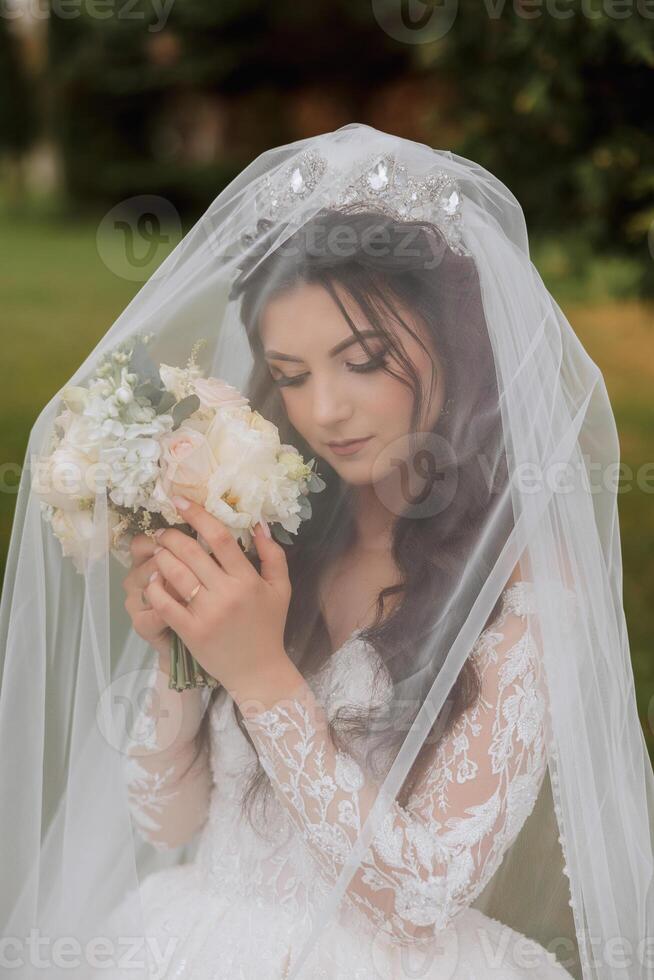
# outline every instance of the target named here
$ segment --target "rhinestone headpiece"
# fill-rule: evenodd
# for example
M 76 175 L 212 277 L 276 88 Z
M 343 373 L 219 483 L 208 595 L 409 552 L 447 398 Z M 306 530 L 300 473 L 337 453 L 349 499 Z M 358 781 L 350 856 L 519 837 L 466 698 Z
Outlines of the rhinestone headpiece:
M 461 225 L 461 195 L 457 180 L 441 169 L 419 177 L 412 176 L 405 165 L 397 161 L 392 153 L 371 155 L 346 172 L 330 168 L 325 158 L 315 149 L 305 151 L 273 177 L 266 175 L 257 191 L 255 205 L 258 218 L 256 231 L 242 235 L 243 245 L 249 245 L 279 217 L 292 212 L 297 203 L 313 195 L 314 201 L 321 196 L 321 187 L 325 206 L 335 208 L 347 206 L 348 211 L 374 210 L 398 220 L 427 220 L 439 228 L 452 251 L 460 255 L 470 255 L 463 240 Z

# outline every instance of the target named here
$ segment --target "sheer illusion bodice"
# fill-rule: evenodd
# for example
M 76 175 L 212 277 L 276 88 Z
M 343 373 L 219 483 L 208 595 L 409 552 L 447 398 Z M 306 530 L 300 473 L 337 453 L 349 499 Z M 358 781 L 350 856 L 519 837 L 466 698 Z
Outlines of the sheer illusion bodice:
M 223 690 L 210 708 L 210 738 L 196 759 L 195 735 L 206 706 L 207 690 L 186 691 L 181 735 L 169 749 L 160 748 L 156 725 L 127 764 L 130 804 L 137 831 L 155 847 L 167 850 L 200 835 L 194 863 L 161 870 L 147 877 L 140 890 L 151 934 L 177 940 L 165 977 L 283 979 L 311 930 L 314 910 L 335 881 L 371 807 L 381 781 L 363 767 L 363 750 L 337 751 L 325 726 L 340 704 L 383 705 L 393 696 L 390 676 L 376 651 L 357 631 L 290 697 L 244 721 L 273 789 L 265 808 L 255 807 L 256 831 L 242 812 L 242 793 L 256 765 L 256 754 L 235 719 L 231 698 Z M 532 627 L 533 598 L 529 582 L 518 582 L 504 591 L 498 617 L 480 636 L 471 653 L 481 680 L 481 697 L 459 717 L 416 784 L 406 807 L 394 803 L 348 888 L 345 914 L 332 923 L 312 952 L 307 976 L 344 980 L 412 976 L 410 958 L 420 956 L 425 978 L 550 978 L 570 976 L 547 950 L 535 943 L 528 970 L 511 961 L 511 947 L 524 937 L 472 907 L 533 809 L 547 766 L 547 697 L 535 631 Z M 478 935 L 483 928 L 490 946 L 507 950 L 501 964 L 491 966 Z M 361 929 L 374 936 L 376 941 L 356 944 Z M 167 678 L 159 671 L 156 684 L 167 685 Z

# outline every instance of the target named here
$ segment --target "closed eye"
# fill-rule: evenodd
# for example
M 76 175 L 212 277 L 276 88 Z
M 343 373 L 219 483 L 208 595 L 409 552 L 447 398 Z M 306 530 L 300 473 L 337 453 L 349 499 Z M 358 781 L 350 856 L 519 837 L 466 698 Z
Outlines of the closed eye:
M 351 371 L 355 373 L 367 373 L 384 367 L 387 363 L 386 356 L 386 352 L 382 351 L 363 364 L 354 364 L 346 361 L 346 366 Z M 291 378 L 283 375 L 277 378 L 272 378 L 274 384 L 280 387 L 291 386 L 298 386 L 302 384 L 308 375 L 308 372 Z

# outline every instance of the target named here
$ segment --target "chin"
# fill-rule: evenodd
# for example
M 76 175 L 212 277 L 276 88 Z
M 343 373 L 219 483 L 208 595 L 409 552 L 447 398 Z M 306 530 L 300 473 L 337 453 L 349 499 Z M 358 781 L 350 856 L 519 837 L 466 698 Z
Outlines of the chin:
M 349 476 L 342 475 L 343 482 L 351 486 L 363 487 L 372 485 L 372 481 L 368 475 L 363 476 L 359 479 Z
M 342 479 L 344 483 L 355 486 L 364 486 L 372 484 L 373 481 L 369 466 L 360 464 L 358 465 L 338 465 L 330 464 Z

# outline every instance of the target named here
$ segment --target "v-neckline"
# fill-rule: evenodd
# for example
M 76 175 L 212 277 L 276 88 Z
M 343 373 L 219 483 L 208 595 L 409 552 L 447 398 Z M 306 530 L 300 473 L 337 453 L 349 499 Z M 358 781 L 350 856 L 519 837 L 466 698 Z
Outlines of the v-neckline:
M 353 630 L 342 644 L 331 654 L 330 658 L 341 652 L 345 648 L 363 631 L 364 627 L 358 627 Z
M 366 627 L 356 627 L 350 634 L 342 644 L 337 649 L 333 651 L 320 667 L 319 672 L 325 669 L 333 663 L 345 650 L 349 648 L 352 643 L 356 640 Z

